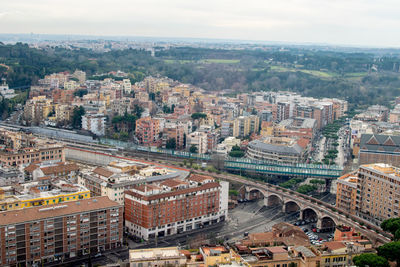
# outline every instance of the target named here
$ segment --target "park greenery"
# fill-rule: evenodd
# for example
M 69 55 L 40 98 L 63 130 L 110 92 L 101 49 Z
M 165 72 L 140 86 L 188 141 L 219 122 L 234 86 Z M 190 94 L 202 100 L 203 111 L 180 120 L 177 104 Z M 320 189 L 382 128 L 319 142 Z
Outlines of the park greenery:
M 353 258 L 353 263 L 358 267 L 373 266 L 384 267 L 389 267 L 389 261 L 395 264 L 390 266 L 399 266 L 398 265 L 400 262 L 400 218 L 392 218 L 385 220 L 381 223 L 381 228 L 385 231 L 390 232 L 393 236 L 393 241 L 385 244 L 377 248 L 377 254 L 362 254 Z
M 197 146 L 193 145 L 191 145 L 189 149 L 189 152 L 192 153 L 198 153 L 198 149 Z
M 353 259 L 353 263 L 358 267 L 372 267 L 370 266 L 379 267 L 388 267 L 390 266 L 387 259 L 381 256 L 376 255 L 378 254 L 369 253 L 365 253 L 354 257 Z
M 280 46 L 272 46 L 268 49 L 216 49 L 185 47 L 174 47 L 167 49 L 157 49 L 154 58 L 149 51 L 138 49 L 112 50 L 108 52 L 100 52 L 88 49 L 68 49 L 60 47 L 47 47 L 43 49 L 30 48 L 27 44 L 0 44 L 0 62 L 6 66 L 0 66 L 0 78 L 5 77 L 11 88 L 27 89 L 47 74 L 78 69 L 85 71 L 90 79 L 123 78 L 111 76 L 110 71 L 121 70 L 127 73 L 131 82 L 142 81 L 147 75 L 157 75 L 166 76 L 184 83 L 189 83 L 207 90 L 215 90 L 232 89 L 234 94 L 238 92 L 287 90 L 298 92 L 305 96 L 324 97 L 336 97 L 348 100 L 351 107 L 362 108 L 372 104 L 390 105 L 390 101 L 396 96 L 400 95 L 400 59 L 398 51 L 366 50 L 359 52 L 340 50 L 327 51 L 326 49 L 302 47 L 288 47 L 282 50 Z
M 304 184 L 304 185 L 299 186 L 297 190 L 296 190 L 298 193 L 307 194 L 312 192 L 316 190 L 317 188 L 317 186 L 315 185 Z
M 229 152 L 229 156 L 233 157 L 240 158 L 245 156 L 245 151 L 240 148 L 240 147 L 236 145 L 234 146 L 233 146 L 231 151 Z
M 73 110 L 72 119 L 71 118 L 72 123 L 72 127 L 74 127 L 76 129 L 81 129 L 82 125 L 82 116 L 85 115 L 85 110 L 83 106 L 75 106 Z
M 304 181 L 304 179 L 300 178 L 293 178 L 289 180 L 280 184 L 281 187 L 289 189 L 292 189 L 300 183 Z
M 176 139 L 174 138 L 169 138 L 166 143 L 166 148 L 169 149 L 174 149 L 172 150 L 176 149 Z
M 207 118 L 207 114 L 198 112 L 194 113 L 191 115 L 191 117 L 194 121 L 195 120 L 199 119 L 203 119 Z

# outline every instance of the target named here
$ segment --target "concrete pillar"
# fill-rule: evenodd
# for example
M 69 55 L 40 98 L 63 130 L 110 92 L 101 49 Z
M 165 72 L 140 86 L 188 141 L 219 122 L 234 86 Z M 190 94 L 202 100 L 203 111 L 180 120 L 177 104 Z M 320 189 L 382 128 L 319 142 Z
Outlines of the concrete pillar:
M 320 217 L 319 216 L 317 222 L 316 227 L 317 229 L 321 229 L 322 225 L 322 218 Z
M 268 199 L 269 198 L 265 196 L 264 199 L 264 205 L 268 207 L 269 207 Z
M 283 213 L 286 213 L 286 207 L 285 203 L 283 203 L 282 210 Z
M 299 220 L 303 220 L 304 219 L 303 212 L 305 210 L 301 210 L 300 208 Z

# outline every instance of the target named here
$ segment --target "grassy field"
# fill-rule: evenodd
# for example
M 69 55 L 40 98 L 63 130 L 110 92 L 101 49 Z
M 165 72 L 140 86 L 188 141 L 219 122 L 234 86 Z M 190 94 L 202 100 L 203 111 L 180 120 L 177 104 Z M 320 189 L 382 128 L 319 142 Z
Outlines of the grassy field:
M 203 59 L 205 60 L 200 60 L 201 63 L 211 63 L 228 64 L 235 64 L 240 62 L 240 60 L 236 59 Z
M 337 74 L 330 72 L 321 71 L 313 70 L 309 70 L 294 68 L 290 68 L 279 66 L 270 66 L 270 67 L 272 71 L 283 72 L 302 72 L 311 75 L 316 76 L 322 78 L 331 78 L 337 76 Z
M 164 59 L 164 62 L 168 64 L 179 63 L 183 64 L 188 63 L 193 63 L 208 64 L 212 63 L 219 64 L 235 64 L 240 62 L 240 60 L 236 59 L 212 59 L 194 60 L 180 60 L 168 59 Z
M 168 59 L 164 59 L 164 62 L 168 64 L 181 63 L 181 64 L 194 62 L 196 61 L 190 60 L 180 60 Z

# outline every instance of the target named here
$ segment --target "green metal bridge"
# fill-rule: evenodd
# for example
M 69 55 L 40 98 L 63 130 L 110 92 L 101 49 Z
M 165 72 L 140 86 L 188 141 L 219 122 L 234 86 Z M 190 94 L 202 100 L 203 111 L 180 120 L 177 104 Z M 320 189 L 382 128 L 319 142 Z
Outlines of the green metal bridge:
M 243 159 L 227 158 L 224 162 L 225 169 L 235 171 L 247 171 L 259 173 L 263 173 L 272 175 L 295 176 L 307 177 L 336 178 L 342 175 L 343 169 L 335 165 L 331 166 L 311 164 L 297 164 L 293 165 L 285 164 L 276 164 L 276 163 L 260 161 L 248 159 Z
M 329 165 L 303 164 L 278 164 L 274 162 L 255 160 L 244 158 L 236 158 L 228 157 L 224 159 L 224 167 L 226 170 L 237 171 L 245 171 L 268 174 L 271 175 L 294 176 L 307 177 L 317 177 L 331 179 L 336 178 L 342 175 L 343 169 L 335 165 L 327 166 Z M 183 151 L 175 151 L 175 150 L 152 147 L 136 145 L 131 143 L 103 138 L 100 140 L 106 144 L 121 148 L 149 153 L 155 153 L 174 157 L 205 161 L 212 161 L 213 159 L 207 154 L 203 154 L 191 153 Z

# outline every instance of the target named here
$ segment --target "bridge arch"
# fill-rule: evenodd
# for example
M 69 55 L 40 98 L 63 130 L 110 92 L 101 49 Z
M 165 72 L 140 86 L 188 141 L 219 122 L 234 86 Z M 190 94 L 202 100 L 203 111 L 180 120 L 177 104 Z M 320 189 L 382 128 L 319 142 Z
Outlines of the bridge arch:
M 265 202 L 266 206 L 282 206 L 283 204 L 283 199 L 277 194 L 270 194 L 266 197 Z
M 297 212 L 301 210 L 301 209 L 300 205 L 296 202 L 292 200 L 288 200 L 290 201 L 286 201 L 283 206 L 283 211 L 286 212 Z
M 337 220 L 336 219 L 329 216 L 322 216 L 318 221 L 318 228 L 321 229 L 332 229 L 332 231 L 337 224 Z
M 318 220 L 318 213 L 315 209 L 308 207 L 304 209 L 301 212 L 300 218 L 303 220 L 309 221 L 312 222 L 317 222 Z
M 249 188 L 248 191 L 246 198 L 247 200 L 251 201 L 255 200 L 264 199 L 265 197 L 265 192 L 263 190 L 256 188 L 252 187 L 254 188 Z

